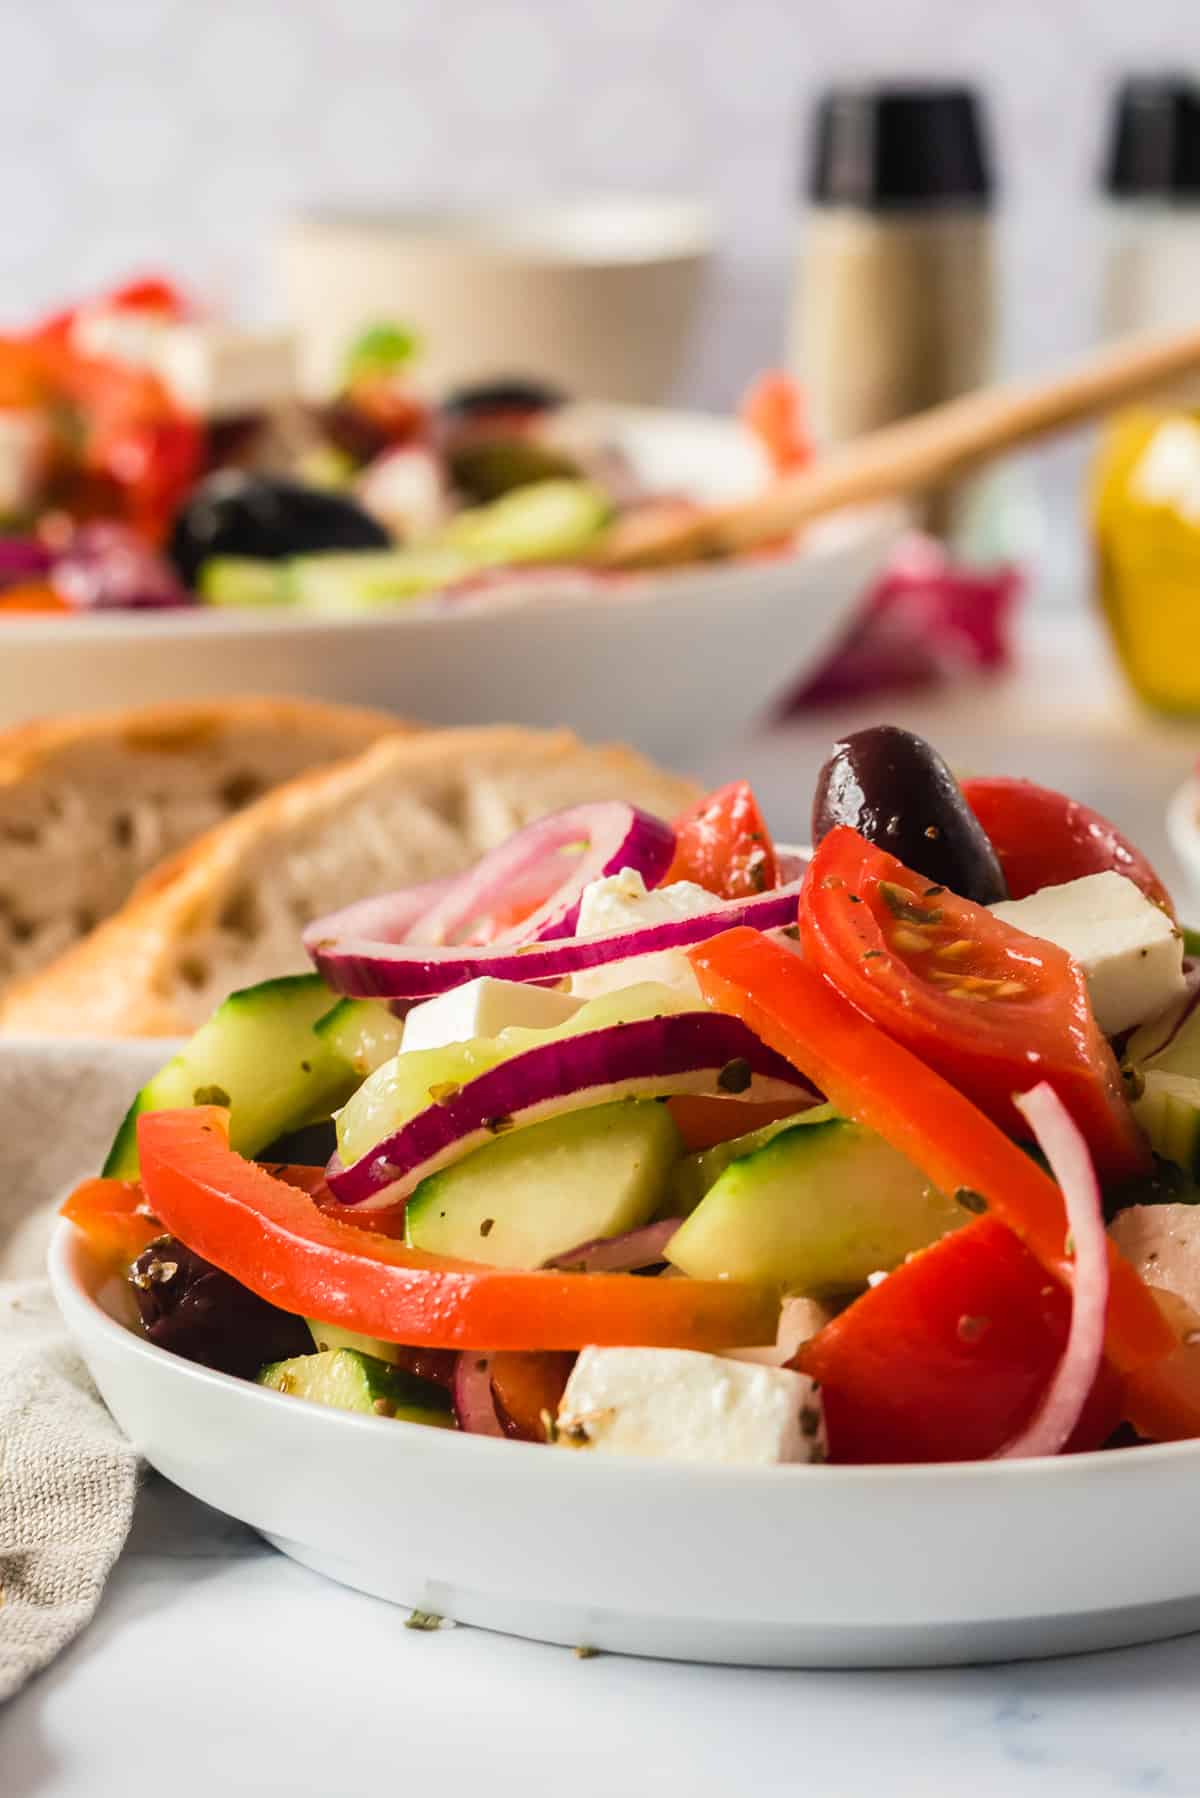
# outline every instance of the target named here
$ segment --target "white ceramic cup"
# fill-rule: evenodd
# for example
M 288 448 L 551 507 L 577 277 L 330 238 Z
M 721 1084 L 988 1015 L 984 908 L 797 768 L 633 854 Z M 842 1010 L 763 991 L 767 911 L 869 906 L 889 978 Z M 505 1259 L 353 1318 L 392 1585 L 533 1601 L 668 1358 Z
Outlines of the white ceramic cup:
M 422 378 L 435 389 L 508 376 L 539 378 L 580 397 L 656 404 L 670 395 L 681 369 L 715 239 L 710 211 L 692 200 L 614 197 L 477 213 L 311 214 L 291 223 L 278 246 L 278 271 L 289 320 L 299 335 L 304 386 L 318 396 L 334 387 L 346 348 L 362 330 L 376 322 L 394 320 L 414 327 L 423 338 Z

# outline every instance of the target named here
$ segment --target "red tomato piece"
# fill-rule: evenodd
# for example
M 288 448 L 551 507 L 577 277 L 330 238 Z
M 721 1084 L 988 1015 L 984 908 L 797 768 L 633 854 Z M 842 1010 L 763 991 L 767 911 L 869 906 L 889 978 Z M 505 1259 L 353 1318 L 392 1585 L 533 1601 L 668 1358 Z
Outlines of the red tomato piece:
M 975 1195 L 1030 1248 L 1047 1272 L 1062 1282 L 1069 1278 L 1065 1253 L 1066 1215 L 1062 1195 L 1052 1179 L 955 1087 L 855 1008 L 815 967 L 757 931 L 743 926 L 694 947 L 687 953 L 708 1003 L 743 1019 L 760 1039 L 788 1059 L 824 1093 L 839 1112 L 879 1134 L 944 1192 Z M 1110 1286 L 1106 1339 L 1106 1355 L 1122 1373 L 1160 1361 L 1172 1353 L 1177 1342 L 1153 1295 L 1113 1244 L 1109 1244 Z M 1186 1433 L 1200 1434 L 1200 1413 Z
M 907 1260 L 800 1348 L 796 1364 L 820 1383 L 831 1460 L 841 1462 L 955 1461 L 991 1457 L 1026 1426 L 1050 1381 L 1065 1346 L 1071 1315 L 1071 1297 L 1009 1229 L 994 1218 L 982 1217 Z M 1105 1364 L 1065 1452 L 1099 1448 L 1121 1420 L 1121 1381 Z
M 770 1124 L 795 1115 L 803 1108 L 797 1101 L 747 1101 L 703 1097 L 699 1095 L 678 1095 L 666 1099 L 666 1106 L 680 1133 L 685 1149 L 689 1152 L 699 1151 L 760 1129 Z
M 1023 779 L 1001 777 L 969 779 L 962 783 L 963 794 L 994 846 L 1013 899 L 1019 899 L 1044 887 L 1111 870 L 1125 876 L 1173 918 L 1174 908 L 1166 888 L 1147 858 L 1098 812 L 1066 796 Z
M 660 885 L 688 880 L 723 898 L 745 898 L 768 890 L 778 883 L 775 849 L 752 790 L 746 781 L 737 781 L 714 791 L 675 821 L 676 843 L 675 857 Z
M 1102 1178 L 1130 1177 L 1149 1167 L 1149 1150 L 1129 1107 L 1112 1051 L 1095 1023 L 1082 972 L 1063 949 L 1017 930 L 985 909 L 928 882 L 845 826 L 824 837 L 806 873 L 798 911 L 804 955 L 857 1009 L 942 1075 L 1012 1135 L 1027 1137 L 1027 1128 L 1011 1097 L 1046 1078 L 1083 1132 Z
M 229 1148 L 227 1110 L 199 1106 L 146 1113 L 138 1121 L 138 1144 L 143 1188 L 164 1228 L 260 1296 L 288 1310 L 377 1338 L 418 1347 L 485 1349 L 572 1349 L 591 1344 L 717 1348 L 774 1341 L 779 1300 L 765 1289 L 720 1282 L 646 1279 L 633 1274 L 577 1274 L 503 1269 L 429 1254 L 331 1215 L 304 1192 Z
M 544 1412 L 554 1417 L 576 1357 L 570 1352 L 534 1352 L 524 1353 L 508 1351 L 493 1355 L 491 1365 L 492 1388 L 500 1416 L 508 1434 L 522 1440 L 545 1442 Z
M 806 420 L 803 390 L 789 375 L 780 371 L 771 371 L 758 377 L 747 391 L 740 409 L 741 422 L 762 444 L 776 473 L 781 475 L 802 467 L 812 460 L 814 451 Z

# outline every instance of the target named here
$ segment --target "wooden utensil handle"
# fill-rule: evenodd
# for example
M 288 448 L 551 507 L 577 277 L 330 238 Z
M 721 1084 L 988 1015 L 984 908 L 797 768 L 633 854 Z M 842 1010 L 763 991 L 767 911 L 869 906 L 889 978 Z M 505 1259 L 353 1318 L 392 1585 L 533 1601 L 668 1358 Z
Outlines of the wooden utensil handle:
M 628 547 L 616 546 L 608 566 L 642 567 L 730 555 L 784 537 L 823 513 L 925 490 L 1009 450 L 1076 425 L 1200 369 L 1200 328 L 1185 332 L 1127 340 L 1098 352 L 1054 378 L 1009 383 L 981 389 L 831 450 L 810 467 L 782 479 L 749 501 L 712 509 Z

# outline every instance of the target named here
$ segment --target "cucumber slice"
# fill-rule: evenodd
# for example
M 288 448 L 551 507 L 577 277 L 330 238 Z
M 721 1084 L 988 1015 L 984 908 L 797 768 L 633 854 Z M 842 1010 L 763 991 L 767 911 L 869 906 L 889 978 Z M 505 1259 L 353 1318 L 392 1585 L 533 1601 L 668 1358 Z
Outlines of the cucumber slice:
M 321 1353 L 343 1349 L 349 1349 L 382 1362 L 391 1364 L 398 1360 L 401 1352 L 401 1345 L 371 1338 L 312 1318 L 305 1318 L 305 1323 L 313 1339 L 315 1349 Z
M 963 1208 L 928 1185 L 920 1171 L 871 1132 L 847 1120 L 828 1114 L 821 1122 L 801 1123 L 774 1136 L 766 1145 L 729 1164 L 665 1248 L 667 1260 L 691 1277 L 774 1285 L 791 1292 L 815 1296 L 844 1294 L 860 1289 L 873 1271 L 894 1269 L 911 1251 L 925 1246 L 968 1220 Z
M 611 516 L 611 502 L 601 489 L 581 480 L 555 479 L 522 486 L 489 505 L 463 512 L 446 527 L 440 539 L 480 563 L 493 564 L 568 560 L 584 551 L 595 541 Z
M 284 604 L 288 597 L 282 576 L 283 572 L 279 562 L 262 559 L 235 557 L 213 557 L 203 563 L 198 578 L 198 590 L 202 599 L 212 605 L 236 608 Z
M 281 1134 L 331 1114 L 352 1092 L 359 1077 L 338 1051 L 315 1034 L 313 1025 L 330 1010 L 331 993 L 318 974 L 278 978 L 231 994 L 179 1052 L 140 1090 L 121 1125 L 103 1169 L 105 1176 L 135 1180 L 139 1171 L 135 1123 L 142 1112 L 209 1103 L 228 1103 L 231 1111 L 231 1145 L 241 1154 L 254 1156 Z
M 655 1101 L 622 1101 L 554 1118 L 504 1135 L 420 1184 L 405 1209 L 405 1234 L 409 1246 L 499 1266 L 536 1269 L 554 1256 L 597 1237 L 617 1235 L 649 1221 L 663 1196 L 672 1164 L 679 1154 L 681 1138 L 666 1108 Z
M 1156 1067 L 1145 1071 L 1143 1092 L 1133 1105 L 1134 1112 L 1156 1154 L 1173 1163 L 1194 1179 L 1200 1175 L 1200 1081 L 1185 1074 L 1166 1071 Z
M 812 1107 L 792 1117 L 780 1119 L 759 1129 L 684 1157 L 672 1171 L 669 1215 L 689 1216 L 729 1165 L 763 1147 L 776 1136 L 793 1128 L 824 1122 L 837 1115 L 829 1105 Z
M 456 1427 L 448 1396 L 444 1389 L 353 1349 L 337 1348 L 321 1353 L 297 1357 L 265 1366 L 257 1376 L 257 1383 L 332 1408 L 449 1428 Z
M 288 597 L 299 610 L 330 616 L 344 616 L 374 610 L 425 596 L 471 573 L 476 563 L 456 547 L 432 547 L 425 549 L 320 553 L 296 558 L 287 564 L 284 580 Z
M 361 1078 L 365 1078 L 396 1054 L 401 1046 L 403 1023 L 380 1001 L 343 999 L 313 1026 L 315 1033 L 329 1051 Z

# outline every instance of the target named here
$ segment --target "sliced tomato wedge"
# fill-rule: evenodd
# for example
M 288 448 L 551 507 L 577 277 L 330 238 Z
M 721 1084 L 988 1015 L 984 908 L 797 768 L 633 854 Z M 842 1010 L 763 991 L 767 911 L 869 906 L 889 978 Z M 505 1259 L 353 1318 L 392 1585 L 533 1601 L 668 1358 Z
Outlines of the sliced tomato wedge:
M 782 1054 L 822 1090 L 838 1111 L 878 1133 L 944 1192 L 960 1194 L 968 1207 L 981 1204 L 1025 1242 L 1047 1271 L 1064 1284 L 1071 1278 L 1065 1254 L 1066 1217 L 1062 1196 L 1052 1178 L 960 1091 L 854 1007 L 813 966 L 759 932 L 742 927 L 695 946 L 687 953 L 708 1002 L 743 1019 L 762 1041 Z M 1129 1263 L 1110 1245 L 1110 1288 L 1106 1351 L 1114 1366 L 1124 1372 L 1159 1361 L 1173 1351 L 1177 1340 L 1150 1292 Z
M 1023 779 L 992 777 L 963 781 L 962 792 L 995 848 L 1013 900 L 1025 897 L 1045 886 L 1055 885 L 1100 872 L 1113 871 L 1125 876 L 1173 918 L 1174 910 L 1168 891 L 1147 858 L 1099 813 L 1065 795 Z
M 674 822 L 677 842 L 674 860 L 660 884 L 688 880 L 723 898 L 750 897 L 776 886 L 777 870 L 774 846 L 750 785 L 739 780 L 712 792 Z
M 990 1457 L 1015 1437 L 1030 1420 L 1063 1354 L 1070 1322 L 1071 1298 L 1014 1234 L 996 1218 L 981 1217 L 912 1257 L 801 1346 L 795 1364 L 820 1383 L 831 1460 L 841 1462 L 950 1461 Z M 1121 1422 L 1122 1381 L 1104 1364 L 1065 1452 L 1098 1448 Z
M 841 826 L 822 840 L 807 871 L 799 906 L 799 929 L 805 957 L 862 1013 L 941 1074 L 1012 1135 L 1029 1134 L 1011 1096 L 1046 1079 L 1086 1138 L 1097 1168 L 1103 1178 L 1131 1177 L 1150 1167 L 1149 1150 L 1126 1099 L 1114 1056 L 1094 1020 L 1082 972 L 1064 950 L 1017 930 L 985 909 L 930 883 L 852 830 Z
M 575 1349 L 587 1344 L 716 1348 L 774 1341 L 779 1299 L 763 1289 L 717 1282 L 508 1270 L 431 1255 L 331 1216 L 302 1191 L 231 1151 L 228 1141 L 228 1111 L 214 1106 L 147 1113 L 139 1120 L 138 1141 L 143 1190 L 164 1227 L 209 1261 L 279 1307 L 377 1338 L 417 1346 L 478 1349 Z

